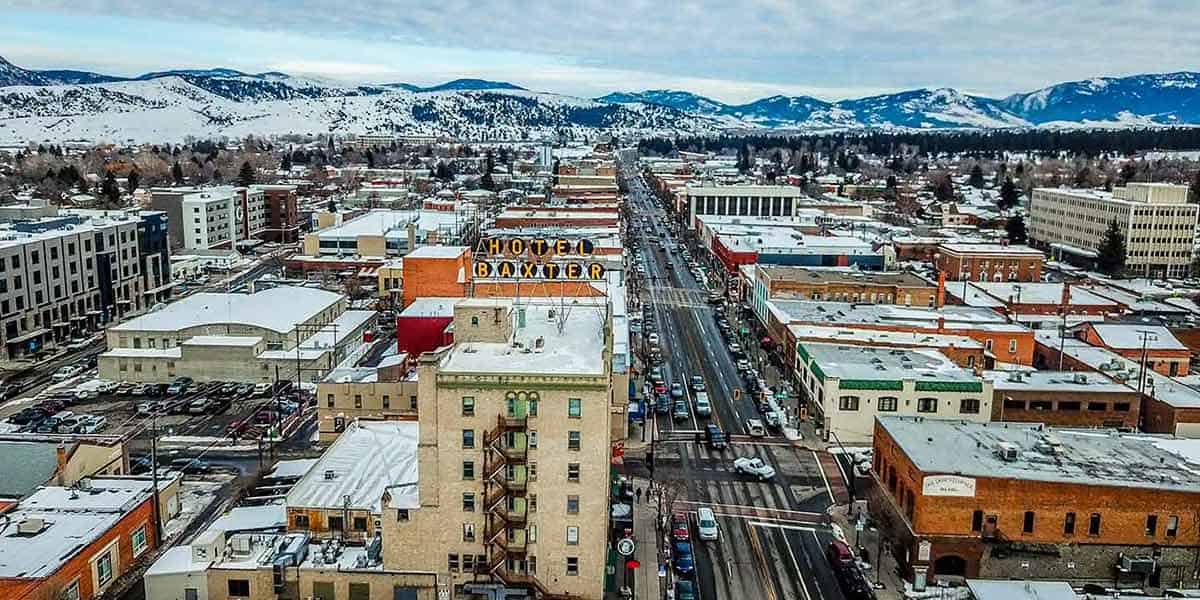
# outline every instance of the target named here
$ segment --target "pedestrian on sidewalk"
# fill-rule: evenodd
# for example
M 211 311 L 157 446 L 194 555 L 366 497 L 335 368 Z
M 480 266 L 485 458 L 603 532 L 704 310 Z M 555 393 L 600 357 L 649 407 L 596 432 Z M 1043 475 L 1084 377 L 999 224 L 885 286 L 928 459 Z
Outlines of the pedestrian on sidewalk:
M 636 493 L 637 503 L 641 504 L 642 491 L 643 490 L 639 487 L 636 488 Z

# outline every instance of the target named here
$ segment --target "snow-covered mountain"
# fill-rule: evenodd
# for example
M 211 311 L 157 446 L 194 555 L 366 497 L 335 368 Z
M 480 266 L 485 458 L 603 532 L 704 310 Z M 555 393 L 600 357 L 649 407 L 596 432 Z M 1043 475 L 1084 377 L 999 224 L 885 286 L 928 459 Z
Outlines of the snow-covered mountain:
M 1065 127 L 1200 124 L 1200 74 L 1188 72 L 1098 79 L 1065 83 L 1002 99 L 969 95 L 950 88 L 923 89 L 831 102 L 806 96 L 772 96 L 744 104 L 729 104 L 682 90 L 619 91 L 593 100 L 529 91 L 511 83 L 465 78 L 427 87 L 406 83 L 346 84 L 271 72 L 252 74 L 230 69 L 164 70 L 128 78 L 81 71 L 23 69 L 0 58 L 0 144 L 72 140 L 171 141 L 194 137 L 321 133 L 412 133 L 494 138 L 614 131 L 622 133 L 705 133 L 731 129 L 763 128 L 799 130 L 997 128 L 1040 126 Z

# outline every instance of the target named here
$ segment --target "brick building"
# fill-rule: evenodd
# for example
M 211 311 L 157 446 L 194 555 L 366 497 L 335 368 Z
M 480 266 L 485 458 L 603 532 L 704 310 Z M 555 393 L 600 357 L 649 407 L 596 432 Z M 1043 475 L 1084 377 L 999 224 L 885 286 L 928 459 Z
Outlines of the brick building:
M 1042 252 L 1024 245 L 956 243 L 945 243 L 938 247 L 935 267 L 940 271 L 945 273 L 948 280 L 993 281 L 998 282 L 1007 281 L 1036 282 L 1041 281 L 1044 256 Z
M 1200 497 L 1200 441 L 1053 429 L 1042 424 L 988 423 L 908 417 L 881 417 L 876 420 L 873 444 L 873 514 L 891 539 L 902 570 L 917 583 L 940 579 L 971 578 L 1053 580 L 1123 587 L 1197 587 L 1196 546 L 1200 541 L 1196 505 Z
M 764 293 L 771 297 L 788 297 L 818 301 L 825 300 L 858 303 L 883 304 L 897 304 L 909 306 L 933 306 L 937 297 L 937 286 L 910 272 L 862 272 L 845 270 L 759 265 L 755 277 L 757 293 Z
M 259 234 L 259 238 L 269 241 L 284 243 L 294 243 L 299 241 L 300 228 L 297 195 L 297 185 L 254 185 L 253 189 L 262 191 L 266 207 L 266 222 Z
M 1058 427 L 1099 427 L 1138 430 L 1141 403 L 1136 390 L 1097 374 L 1065 371 L 987 371 L 982 375 L 993 382 L 992 421 L 1041 422 Z
M 1175 376 L 1189 374 L 1191 351 L 1173 335 L 1167 327 L 1148 325 L 1128 324 L 1085 323 L 1078 326 L 1074 333 L 1076 337 L 1092 345 L 1106 348 L 1126 358 L 1140 363 L 1144 349 L 1147 367 L 1162 375 Z

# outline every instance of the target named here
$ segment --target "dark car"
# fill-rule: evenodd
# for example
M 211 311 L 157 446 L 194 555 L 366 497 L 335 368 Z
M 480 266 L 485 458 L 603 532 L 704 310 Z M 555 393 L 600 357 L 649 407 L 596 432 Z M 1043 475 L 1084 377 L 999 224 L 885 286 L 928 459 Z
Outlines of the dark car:
M 685 541 L 676 541 L 674 544 L 674 554 L 673 559 L 675 569 L 683 574 L 688 574 L 694 572 L 695 564 L 694 556 L 691 544 Z
M 197 458 L 181 458 L 170 461 L 170 470 L 179 471 L 188 474 L 201 474 L 211 472 L 211 466 L 204 460 Z
M 689 580 L 681 579 L 676 581 L 675 586 L 675 600 L 698 600 L 694 583 Z
M 706 440 L 710 448 L 717 450 L 724 450 L 727 446 L 727 439 L 724 433 L 718 425 L 709 423 L 705 429 L 705 434 Z
M 47 399 L 35 405 L 35 408 L 39 408 L 45 410 L 47 413 L 52 414 L 62 411 L 66 407 L 66 403 L 57 399 Z
M 23 410 L 9 417 L 9 422 L 19 425 L 26 425 L 37 422 L 47 417 L 51 414 L 43 409 L 36 407 L 23 409 Z
M 84 360 L 82 364 L 87 368 L 96 368 L 98 364 L 98 355 L 94 354 L 89 356 Z
M 656 401 L 655 409 L 658 414 L 669 414 L 672 408 L 672 404 L 665 394 L 658 394 Z
M 148 456 L 136 456 L 130 458 L 130 473 L 134 475 L 149 473 L 152 468 L 152 459 Z
M 673 514 L 671 518 L 671 526 L 672 536 L 677 540 L 685 541 L 689 540 L 690 536 L 689 526 L 687 516 L 685 513 L 678 512 Z
M 12 384 L 2 384 L 0 387 L 0 400 L 6 400 L 16 396 L 20 390 L 19 386 Z

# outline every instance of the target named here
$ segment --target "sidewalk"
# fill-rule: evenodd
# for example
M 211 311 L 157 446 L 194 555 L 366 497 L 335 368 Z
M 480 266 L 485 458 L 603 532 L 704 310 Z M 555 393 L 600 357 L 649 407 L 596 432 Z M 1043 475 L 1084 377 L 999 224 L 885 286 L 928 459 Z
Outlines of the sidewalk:
M 845 541 L 859 558 L 860 562 L 868 564 L 864 572 L 870 581 L 877 584 L 875 592 L 877 600 L 899 600 L 904 598 L 904 585 L 897 573 L 897 565 L 894 557 L 881 541 L 879 531 L 868 518 L 864 531 L 857 532 L 855 528 L 856 515 L 851 514 L 854 509 L 852 505 L 841 505 L 830 508 L 829 513 L 832 524 L 840 528 L 845 536 Z M 864 554 L 869 560 L 864 560 Z
M 658 576 L 659 562 L 659 555 L 655 522 L 657 516 L 654 505 L 649 502 L 650 494 L 644 494 L 640 502 L 634 501 L 634 538 L 637 544 L 633 557 L 641 564 L 632 577 L 634 594 L 633 598 L 637 600 L 661 600 L 664 596 L 664 592 L 659 585 L 665 581 Z M 632 480 L 635 487 L 644 490 L 649 490 L 649 480 L 635 476 Z

